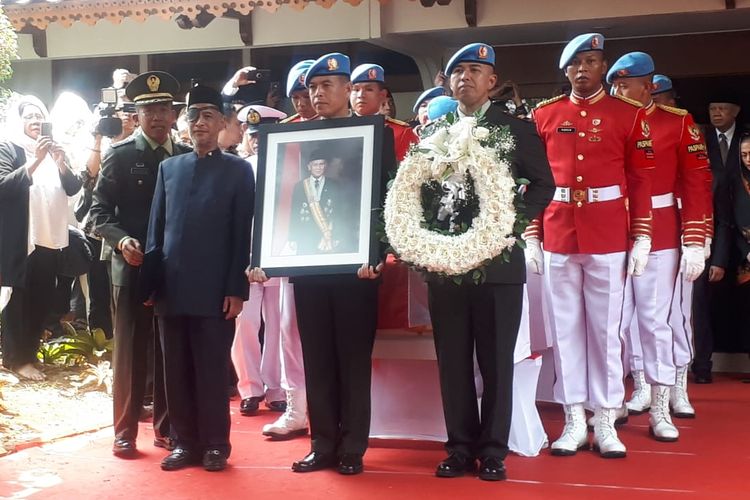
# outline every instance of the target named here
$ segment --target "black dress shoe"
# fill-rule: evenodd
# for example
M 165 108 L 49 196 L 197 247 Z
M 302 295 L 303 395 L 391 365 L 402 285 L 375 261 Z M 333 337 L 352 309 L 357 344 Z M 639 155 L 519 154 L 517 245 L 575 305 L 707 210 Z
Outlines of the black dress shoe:
M 225 469 L 227 465 L 227 458 L 225 453 L 220 450 L 216 449 L 209 449 L 204 453 L 202 462 L 205 470 L 208 471 L 220 471 Z
M 154 438 L 153 445 L 156 447 L 168 450 L 169 451 L 173 451 L 175 448 L 175 443 L 173 439 L 169 437 L 158 436 Z
M 363 472 L 363 465 L 362 456 L 357 454 L 343 454 L 340 459 L 337 470 L 340 474 L 347 475 L 354 475 L 359 474 Z
M 500 481 L 506 479 L 506 470 L 503 461 L 496 457 L 485 457 L 480 460 L 479 474 L 478 474 L 479 478 L 486 481 Z
M 458 453 L 451 453 L 447 458 L 440 463 L 437 467 L 435 475 L 438 477 L 448 478 L 461 477 L 467 472 L 472 472 L 476 470 L 476 462 L 474 459 Z
M 122 438 L 116 438 L 113 444 L 112 452 L 116 456 L 122 458 L 131 458 L 135 456 L 136 452 L 136 447 L 135 440 L 126 439 Z
M 244 416 L 253 416 L 258 412 L 259 408 L 260 402 L 264 399 L 262 395 L 257 397 L 246 398 L 241 401 L 240 408 L 240 413 Z
M 180 447 L 176 447 L 170 454 L 161 461 L 161 469 L 167 471 L 172 471 L 181 469 L 198 463 L 197 458 L 192 452 Z
M 312 472 L 333 467 L 337 462 L 334 456 L 329 454 L 323 454 L 319 452 L 313 451 L 301 460 L 297 461 L 292 464 L 292 470 L 295 472 Z
M 711 384 L 713 381 L 712 376 L 709 372 L 709 374 L 694 374 L 694 382 L 697 384 Z
M 276 412 L 283 413 L 286 411 L 287 405 L 286 401 L 269 401 L 271 402 L 266 402 L 266 405 L 269 410 Z

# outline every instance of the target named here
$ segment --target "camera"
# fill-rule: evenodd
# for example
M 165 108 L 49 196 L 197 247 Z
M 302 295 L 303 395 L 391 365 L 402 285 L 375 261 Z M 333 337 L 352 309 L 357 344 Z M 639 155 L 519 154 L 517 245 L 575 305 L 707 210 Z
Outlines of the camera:
M 249 71 L 245 72 L 245 77 L 246 75 L 247 80 L 257 82 L 263 82 L 269 80 L 271 77 L 271 69 L 256 69 Z
M 117 93 L 117 89 L 113 88 L 103 88 L 101 91 L 101 101 L 97 107 L 100 116 L 93 133 L 112 138 L 122 134 L 122 122 L 119 118 L 115 116 L 118 99 Z

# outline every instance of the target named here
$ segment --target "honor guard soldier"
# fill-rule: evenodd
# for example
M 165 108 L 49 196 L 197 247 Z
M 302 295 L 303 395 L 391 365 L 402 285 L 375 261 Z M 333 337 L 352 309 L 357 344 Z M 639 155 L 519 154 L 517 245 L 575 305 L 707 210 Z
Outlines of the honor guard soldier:
M 665 75 L 659 74 L 654 74 L 652 81 L 654 88 L 652 92 L 652 99 L 657 105 L 660 104 L 668 106 L 676 107 L 675 93 L 673 89 L 673 84 L 671 79 Z
M 270 107 L 262 105 L 248 105 L 240 109 L 236 115 L 241 124 L 243 135 L 242 149 L 244 154 L 244 158 L 250 162 L 255 172 L 257 166 L 258 133 L 260 125 L 270 123 L 276 123 L 286 118 L 286 113 Z
M 291 123 L 315 119 L 317 115 L 311 102 L 309 92 L 304 85 L 304 82 L 307 71 L 314 62 L 314 60 L 308 59 L 299 62 L 292 67 L 288 74 L 286 91 L 287 95 L 291 100 L 295 111 L 295 114 L 283 120 L 282 123 Z
M 641 275 L 646 265 L 651 244 L 651 174 L 654 164 L 651 130 L 639 102 L 607 95 L 601 83 L 607 67 L 603 52 L 605 38 L 598 32 L 576 36 L 563 50 L 559 65 L 571 83 L 572 92 L 541 103 L 534 112 L 537 128 L 544 143 L 557 186 L 553 200 L 545 210 L 541 220 L 532 221 L 526 231 L 527 259 L 530 270 L 544 273 L 548 315 L 547 320 L 553 340 L 556 378 L 554 392 L 556 400 L 564 405 L 565 425 L 562 436 L 551 445 L 553 455 L 572 455 L 589 445 L 583 404 L 588 401 L 595 409 L 594 447 L 605 457 L 624 457 L 627 449 L 618 438 L 614 425 L 616 412 L 624 403 L 622 348 L 619 327 L 621 318 L 626 262 L 628 274 Z M 544 257 L 541 252 L 540 241 L 544 244 Z
M 690 115 L 684 110 L 654 103 L 651 96 L 654 67 L 652 58 L 644 52 L 631 52 L 618 59 L 608 72 L 607 79 L 617 94 L 640 102 L 645 108 L 657 161 L 652 177 L 652 243 L 648 266 L 641 275 L 628 277 L 622 323 L 626 339 L 634 346 L 630 360 L 635 386 L 633 398 L 627 408 L 637 414 L 650 409 L 650 434 L 660 441 L 676 441 L 680 435 L 670 418 L 670 394 L 676 382 L 686 380 L 688 365 L 675 367 L 674 338 L 669 320 L 678 269 L 683 279 L 691 283 L 703 272 L 705 235 L 705 181 L 709 167 L 703 136 Z M 682 204 L 680 211 L 677 206 L 676 195 L 679 191 Z
M 440 85 L 439 87 L 435 87 L 425 90 L 417 99 L 413 107 L 413 111 L 417 117 L 418 125 L 415 129 L 415 133 L 418 133 L 421 128 L 429 121 L 427 109 L 431 101 L 436 98 L 442 96 L 446 96 L 446 89 Z
M 103 158 L 101 174 L 94 191 L 91 215 L 95 220 L 96 230 L 114 250 L 111 260 L 111 274 L 115 312 L 113 370 L 114 374 L 113 399 L 115 440 L 112 453 L 121 457 L 130 457 L 135 455 L 138 425 L 148 374 L 148 360 L 149 344 L 153 343 L 155 355 L 153 362 L 155 447 L 171 448 L 170 430 L 164 393 L 164 382 L 160 341 L 154 332 L 152 307 L 145 306 L 139 298 L 137 288 L 146 242 L 149 212 L 154 191 L 159 163 L 166 158 L 189 152 L 189 148 L 172 141 L 170 133 L 176 117 L 172 107 L 173 96 L 179 91 L 179 82 L 166 72 L 152 71 L 139 75 L 126 88 L 126 96 L 135 103 L 140 128 L 140 132 L 119 143 L 113 144 Z
M 387 97 L 387 92 L 385 88 L 384 71 L 382 67 L 376 64 L 363 64 L 358 66 L 352 71 L 351 78 L 352 87 L 351 100 L 352 109 L 359 116 L 379 115 L 381 104 Z M 396 147 L 395 152 L 397 161 L 402 161 L 412 144 L 418 142 L 418 138 L 411 127 L 407 123 L 385 116 L 385 123 L 393 132 Z

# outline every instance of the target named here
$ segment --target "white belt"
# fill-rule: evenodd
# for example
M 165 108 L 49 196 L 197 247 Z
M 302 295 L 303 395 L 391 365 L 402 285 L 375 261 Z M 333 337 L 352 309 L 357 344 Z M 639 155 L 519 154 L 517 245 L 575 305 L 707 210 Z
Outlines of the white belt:
M 673 193 L 664 193 L 666 194 L 656 195 L 651 197 L 652 209 L 657 209 L 670 207 L 675 205 L 675 198 Z
M 619 185 L 594 188 L 574 189 L 567 187 L 556 187 L 553 200 L 566 203 L 587 201 L 589 203 L 610 201 L 618 199 L 622 197 L 621 189 Z

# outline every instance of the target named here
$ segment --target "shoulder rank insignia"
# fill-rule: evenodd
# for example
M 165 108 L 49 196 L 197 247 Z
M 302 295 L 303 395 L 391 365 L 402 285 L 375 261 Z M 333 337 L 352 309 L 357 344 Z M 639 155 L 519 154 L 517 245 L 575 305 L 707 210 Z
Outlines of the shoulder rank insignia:
M 386 116 L 384 121 L 394 124 L 402 126 L 409 127 L 409 124 L 400 120 L 392 118 Z
M 279 123 L 283 124 L 291 122 L 299 117 L 299 114 L 297 113 L 294 114 L 280 121 Z
M 135 140 L 135 134 L 131 134 L 130 136 L 118 142 L 113 143 L 109 146 L 112 148 L 117 148 L 134 142 Z
M 688 111 L 684 109 L 661 104 L 657 104 L 657 107 L 663 110 L 680 116 L 684 116 L 688 114 Z
M 558 101 L 568 96 L 564 95 L 566 94 L 562 94 L 555 97 L 548 99 L 542 101 L 536 105 L 536 108 L 540 108 L 548 105 Z
M 632 105 L 636 107 L 641 108 L 643 107 L 642 103 L 633 99 L 628 98 L 621 95 L 615 95 L 613 96 L 612 96 L 622 101 Z

